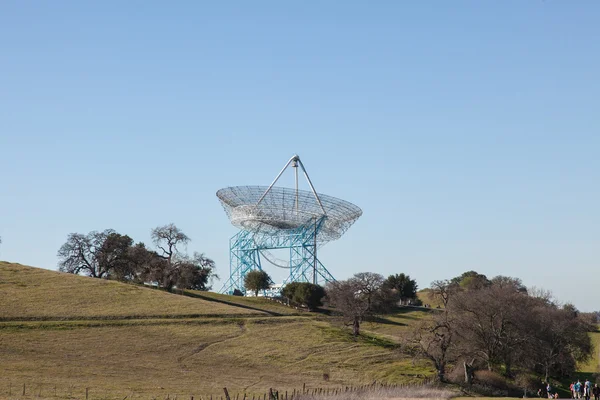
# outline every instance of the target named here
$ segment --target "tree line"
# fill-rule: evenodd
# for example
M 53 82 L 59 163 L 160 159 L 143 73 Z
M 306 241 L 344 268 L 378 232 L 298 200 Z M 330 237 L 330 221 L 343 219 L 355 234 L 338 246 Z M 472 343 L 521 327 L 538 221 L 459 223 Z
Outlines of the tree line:
M 570 376 L 576 371 L 577 363 L 588 360 L 594 348 L 588 332 L 594 330 L 593 320 L 570 304 L 561 305 L 554 301 L 549 293 L 542 290 L 526 288 L 519 278 L 500 276 L 490 279 L 472 270 L 453 279 L 433 282 L 431 286 L 434 293 L 442 302 L 444 307 L 433 314 L 432 318 L 417 327 L 407 342 L 407 347 L 417 355 L 424 356 L 432 361 L 436 368 L 439 380 L 446 381 L 448 367 L 460 365 L 464 369 L 464 383 L 471 383 L 475 371 L 483 369 L 496 372 L 511 378 L 526 380 L 533 374 L 543 377 L 546 383 L 550 377 L 560 378 Z
M 383 314 L 400 303 L 404 304 L 410 301 L 416 304 L 420 304 L 417 295 L 418 284 L 410 276 L 403 273 L 391 275 L 385 278 L 380 274 L 371 272 L 364 272 L 356 274 L 348 280 L 331 282 L 324 287 L 306 282 L 292 282 L 283 287 L 281 293 L 282 297 L 292 303 L 307 307 L 310 311 L 324 304 L 335 309 L 352 328 L 355 337 L 359 335 L 362 321 L 378 314 Z M 260 291 L 269 289 L 272 281 L 268 274 L 261 270 L 254 270 L 245 275 L 245 288 L 256 296 Z M 237 294 L 242 295 L 239 291 Z
M 438 309 L 431 309 L 431 316 L 415 327 L 406 337 L 401 349 L 406 353 L 429 359 L 435 367 L 439 381 L 447 381 L 448 368 L 461 368 L 465 383 L 470 384 L 477 370 L 492 371 L 517 380 L 524 388 L 538 385 L 535 376 L 540 376 L 547 382 L 551 377 L 559 379 L 573 375 L 577 369 L 577 363 L 587 361 L 593 352 L 593 345 L 588 332 L 596 330 L 598 313 L 580 313 L 572 304 L 560 304 L 553 299 L 549 292 L 525 286 L 519 278 L 497 276 L 491 279 L 474 271 L 469 271 L 452 279 L 432 282 L 431 291 L 441 304 Z M 387 279 L 378 273 L 365 272 L 355 274 L 352 278 L 327 284 L 325 288 L 316 288 L 311 283 L 293 283 L 283 287 L 282 296 L 299 304 L 310 304 L 309 309 L 324 304 L 334 309 L 352 329 L 355 337 L 359 335 L 362 322 L 378 315 L 382 316 L 408 299 L 417 299 L 417 283 L 405 274 L 390 275 Z M 267 288 L 270 280 L 267 274 L 256 270 L 247 277 L 247 287 L 257 291 Z M 261 274 L 263 279 L 253 280 Z
M 125 282 L 142 283 L 153 283 L 169 291 L 175 287 L 182 289 L 209 290 L 212 279 L 216 277 L 214 261 L 202 253 L 194 252 L 191 256 L 184 250 L 191 239 L 173 223 L 151 229 L 151 237 L 154 248 L 147 248 L 143 242 L 135 243 L 130 236 L 121 234 L 111 229 L 89 232 L 88 234 L 74 233 L 69 234 L 67 240 L 60 248 L 58 252 L 59 261 L 58 266 L 60 271 L 75 274 L 81 274 L 96 278 L 112 279 Z

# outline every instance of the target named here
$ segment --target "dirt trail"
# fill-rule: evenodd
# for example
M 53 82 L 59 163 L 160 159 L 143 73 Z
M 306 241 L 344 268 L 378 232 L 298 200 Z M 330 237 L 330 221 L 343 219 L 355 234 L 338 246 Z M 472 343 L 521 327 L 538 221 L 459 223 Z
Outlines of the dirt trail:
M 208 343 L 203 343 L 198 346 L 188 353 L 182 356 L 178 357 L 177 362 L 182 369 L 186 371 L 190 371 L 185 363 L 186 360 L 200 353 L 210 347 L 236 339 L 240 338 L 247 333 L 246 321 L 241 321 L 238 326 L 241 330 L 237 333 L 232 335 L 225 336 L 218 340 L 213 341 Z

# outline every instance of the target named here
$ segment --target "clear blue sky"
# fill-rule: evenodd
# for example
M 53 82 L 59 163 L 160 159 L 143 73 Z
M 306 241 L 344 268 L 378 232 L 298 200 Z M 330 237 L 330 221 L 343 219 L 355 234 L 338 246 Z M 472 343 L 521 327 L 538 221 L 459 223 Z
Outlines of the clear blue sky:
M 217 261 L 219 275 L 226 277 L 228 269 L 228 238 L 237 231 L 229 223 L 214 193 L 223 186 L 268 184 L 291 155 L 300 154 L 318 191 L 354 202 L 364 210 L 364 215 L 341 240 L 325 245 L 320 258 L 339 280 L 366 269 L 384 274 L 407 272 L 422 286 L 473 269 L 491 276 L 499 274 L 522 277 L 524 283 L 552 290 L 557 298 L 585 310 L 600 309 L 600 3 L 596 1 L 472 1 L 284 1 L 224 2 L 68 1 L 44 2 L 3 1 L 0 5 L 0 211 L 1 259 L 52 269 L 56 268 L 56 252 L 69 233 L 112 228 L 149 244 L 150 228 L 173 221 L 193 239 L 188 250 L 202 251 Z

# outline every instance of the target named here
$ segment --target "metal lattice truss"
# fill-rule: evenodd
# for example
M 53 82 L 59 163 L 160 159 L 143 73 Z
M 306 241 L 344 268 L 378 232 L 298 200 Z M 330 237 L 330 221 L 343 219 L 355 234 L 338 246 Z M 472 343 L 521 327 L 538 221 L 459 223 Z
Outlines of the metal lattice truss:
M 230 240 L 230 276 L 221 290 L 222 293 L 232 293 L 236 288 L 245 294 L 244 279 L 247 272 L 257 269 L 261 270 L 263 259 L 276 267 L 289 268 L 290 274 L 284 282 L 303 281 L 318 284 L 334 281 L 333 277 L 317 258 L 317 250 L 321 245 L 341 237 L 346 231 L 362 214 L 361 209 L 349 202 L 329 196 L 317 193 L 299 157 L 294 155 L 281 171 L 270 186 L 243 186 L 229 187 L 218 191 L 217 195 L 232 224 L 241 230 Z M 274 186 L 290 164 L 294 168 L 296 180 L 295 189 Z M 289 260 L 274 259 L 268 249 L 289 249 Z M 301 169 L 312 191 L 298 190 L 298 166 Z

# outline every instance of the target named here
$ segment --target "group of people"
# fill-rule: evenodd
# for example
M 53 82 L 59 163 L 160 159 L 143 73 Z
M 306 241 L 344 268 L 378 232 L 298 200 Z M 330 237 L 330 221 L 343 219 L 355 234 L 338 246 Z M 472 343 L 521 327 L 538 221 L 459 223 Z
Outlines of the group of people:
M 570 383 L 571 398 L 576 399 L 582 399 L 589 400 L 593 394 L 595 400 L 600 400 L 600 387 L 596 384 L 592 385 L 588 378 L 583 384 L 579 381 Z
M 600 400 L 600 388 L 597 383 L 592 386 L 592 384 L 587 378 L 586 381 L 583 383 L 579 380 L 570 384 L 571 399 L 580 399 L 591 400 L 591 396 L 593 396 L 595 400 Z M 545 393 L 549 399 L 558 399 L 558 392 L 552 390 L 551 384 L 546 384 Z M 538 397 L 543 397 L 544 393 L 544 389 L 538 389 Z

